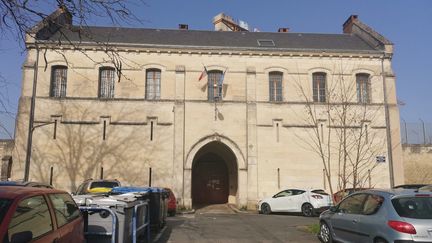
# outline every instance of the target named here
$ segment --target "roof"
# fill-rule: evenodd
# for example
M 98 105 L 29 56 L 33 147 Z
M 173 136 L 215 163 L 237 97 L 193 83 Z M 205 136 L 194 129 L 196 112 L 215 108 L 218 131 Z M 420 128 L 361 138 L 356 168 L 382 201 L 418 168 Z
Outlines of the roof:
M 326 51 L 349 52 L 375 52 L 382 51 L 371 46 L 366 42 L 354 34 L 326 34 L 304 33 L 252 32 L 205 31 L 197 30 L 179 30 L 157 29 L 133 28 L 99 27 L 88 27 L 80 32 L 77 26 L 70 29 L 64 28 L 46 39 L 56 42 L 60 40 L 64 43 L 68 41 L 79 42 L 83 42 L 87 44 L 107 43 L 121 45 L 139 45 L 153 47 L 187 48 L 208 49 L 231 49 L 273 51 L 277 50 L 284 51 Z M 275 46 L 260 46 L 257 40 L 272 40 Z

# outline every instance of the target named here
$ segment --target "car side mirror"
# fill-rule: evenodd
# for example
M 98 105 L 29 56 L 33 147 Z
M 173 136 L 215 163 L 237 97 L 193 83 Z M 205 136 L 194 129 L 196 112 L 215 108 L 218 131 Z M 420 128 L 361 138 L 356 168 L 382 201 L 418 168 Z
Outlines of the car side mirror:
M 32 232 L 30 231 L 22 231 L 24 232 L 19 232 L 12 235 L 10 243 L 26 243 L 31 241 L 33 237 Z

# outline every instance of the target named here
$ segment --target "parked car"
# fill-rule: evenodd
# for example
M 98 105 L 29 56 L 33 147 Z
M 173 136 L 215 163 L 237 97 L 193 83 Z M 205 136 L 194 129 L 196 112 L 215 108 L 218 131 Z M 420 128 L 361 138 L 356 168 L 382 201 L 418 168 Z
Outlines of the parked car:
M 397 242 L 432 242 L 432 193 L 428 192 L 418 192 L 415 190 L 376 190 L 372 189 L 354 193 L 344 199 L 336 206 L 331 208 L 320 215 L 320 229 L 318 236 L 321 241 L 326 243 L 335 242 L 369 242 L 374 243 Z
M 343 198 L 349 195 L 350 195 L 355 192 L 365 190 L 370 188 L 347 188 L 343 190 L 341 190 L 333 194 L 333 203 L 336 204 L 340 202 Z
M 176 198 L 174 194 L 171 189 L 167 188 L 163 188 L 169 193 L 168 200 L 168 215 L 171 216 L 175 216 L 177 207 L 177 203 Z
M 315 190 L 301 189 L 288 189 L 280 192 L 274 195 L 273 197 L 264 199 L 258 202 L 258 208 L 259 212 L 265 214 L 269 214 L 273 212 L 301 212 L 305 216 L 310 217 L 329 208 L 332 205 L 331 196 L 320 189 Z
M 88 194 L 92 192 L 102 192 L 105 190 L 99 190 L 100 188 L 111 189 L 114 187 L 119 187 L 122 185 L 121 184 L 118 180 L 114 179 L 111 180 L 107 179 L 88 179 L 81 183 L 74 194 L 75 195 L 83 195 Z
M 418 189 L 422 187 L 427 186 L 427 184 L 402 184 L 404 185 L 399 185 L 392 188 L 396 189 Z
M 428 185 L 424 186 L 418 189 L 419 192 L 425 191 L 430 192 L 432 192 L 432 185 Z
M 38 182 L 26 181 L 28 182 L 22 181 L 1 181 L 0 184 L 0 186 L 19 186 L 30 187 L 47 188 L 53 189 L 53 186 L 52 186 L 48 184 Z
M 53 189 L 29 187 L 7 186 L 0 186 L 0 240 L 7 243 L 22 242 L 42 243 L 49 242 L 84 242 L 84 222 L 79 209 L 71 197 L 67 192 Z

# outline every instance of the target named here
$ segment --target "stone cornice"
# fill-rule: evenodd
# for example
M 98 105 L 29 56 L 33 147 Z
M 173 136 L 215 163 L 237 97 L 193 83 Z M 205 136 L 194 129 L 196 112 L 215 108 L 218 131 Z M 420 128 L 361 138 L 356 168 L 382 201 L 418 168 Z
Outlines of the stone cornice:
M 196 55 L 221 56 L 234 56 L 263 57 L 290 57 L 313 58 L 366 58 L 373 59 L 385 57 L 383 51 L 338 50 L 338 51 L 322 49 L 318 50 L 308 49 L 303 49 L 269 48 L 260 48 L 259 50 L 252 48 L 245 48 L 227 47 L 213 46 L 203 47 L 199 46 L 161 45 L 135 44 L 124 43 L 108 44 L 89 42 L 81 42 L 74 45 L 75 43 L 58 45 L 58 42 L 38 41 L 38 48 L 44 49 L 61 50 L 72 50 L 85 52 L 90 51 L 112 51 L 122 53 L 137 53 L 160 54 Z M 31 50 L 36 48 L 36 43 L 27 43 L 27 48 Z

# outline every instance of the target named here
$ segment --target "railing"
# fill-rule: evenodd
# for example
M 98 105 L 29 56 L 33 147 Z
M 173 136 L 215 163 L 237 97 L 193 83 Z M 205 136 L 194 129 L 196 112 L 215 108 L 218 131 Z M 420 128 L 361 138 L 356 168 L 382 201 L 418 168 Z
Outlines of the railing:
M 426 145 L 431 145 L 432 143 L 432 123 L 425 123 L 423 120 L 419 119 L 419 122 L 407 122 L 403 119 L 401 119 L 401 138 L 402 144 L 413 145 L 413 144 Z

